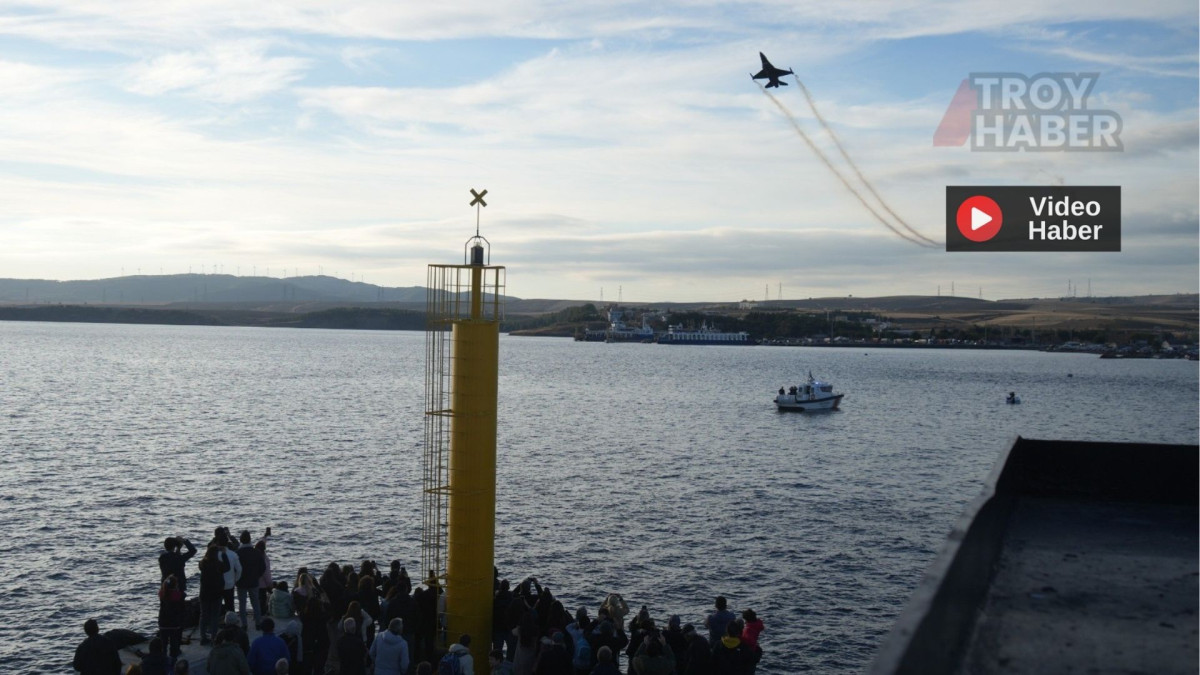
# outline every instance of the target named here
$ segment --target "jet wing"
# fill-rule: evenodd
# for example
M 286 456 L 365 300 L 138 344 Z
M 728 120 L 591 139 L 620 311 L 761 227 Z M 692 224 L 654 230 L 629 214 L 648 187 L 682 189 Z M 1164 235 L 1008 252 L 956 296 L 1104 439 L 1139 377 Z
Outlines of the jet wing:
M 760 52 L 760 58 L 762 62 L 763 69 L 752 77 L 756 79 L 775 79 L 792 72 L 789 70 L 784 70 L 773 66 L 768 60 L 762 52 Z

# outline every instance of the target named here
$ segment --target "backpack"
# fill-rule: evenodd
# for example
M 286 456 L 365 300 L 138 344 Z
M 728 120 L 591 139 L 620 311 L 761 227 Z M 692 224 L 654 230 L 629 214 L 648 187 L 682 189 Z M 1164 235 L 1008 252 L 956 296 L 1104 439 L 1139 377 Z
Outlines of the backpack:
M 453 652 L 448 652 L 438 661 L 437 675 L 461 675 L 461 666 L 459 656 Z
M 592 651 L 591 647 L 582 631 L 578 635 L 574 640 L 574 652 L 572 666 L 578 670 L 590 670 L 594 664 L 592 656 Z

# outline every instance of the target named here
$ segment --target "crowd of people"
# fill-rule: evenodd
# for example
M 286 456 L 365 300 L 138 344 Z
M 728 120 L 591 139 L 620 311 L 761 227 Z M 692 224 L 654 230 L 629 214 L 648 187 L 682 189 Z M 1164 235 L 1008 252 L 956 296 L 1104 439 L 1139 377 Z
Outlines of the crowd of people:
M 757 640 L 764 626 L 753 610 L 745 610 L 740 618 L 729 609 L 725 597 L 715 597 L 714 608 L 704 619 L 703 632 L 690 623 L 683 624 L 679 615 L 671 615 L 661 629 L 646 605 L 633 614 L 624 598 L 616 592 L 605 597 L 592 619 L 586 607 L 579 607 L 572 616 L 548 589 L 531 576 L 512 589 L 508 581 L 498 578 L 493 606 L 493 661 L 506 660 L 491 672 L 519 675 L 718 675 L 753 675 L 763 654 Z M 625 654 L 626 670 L 620 668 L 620 654 Z
M 190 663 L 181 657 L 184 629 L 198 630 L 200 646 L 211 646 L 206 662 L 208 675 L 475 675 L 471 640 L 486 639 L 491 645 L 486 672 L 501 675 L 753 675 L 763 654 L 758 642 L 764 624 L 750 608 L 736 615 L 719 595 L 699 627 L 672 614 L 661 628 L 645 605 L 634 613 L 619 593 L 606 596 L 592 617 L 584 606 L 572 613 L 532 576 L 513 586 L 497 573 L 494 582 L 492 636 L 461 635 L 444 650 L 438 645 L 446 643 L 444 590 L 432 573 L 416 585 L 398 560 L 385 572 L 368 559 L 357 567 L 331 562 L 319 575 L 305 567 L 298 568 L 293 583 L 274 577 L 267 550 L 270 528 L 256 542 L 245 529 L 235 538 L 228 528 L 217 527 L 199 562 L 198 616 L 189 611 L 187 564 L 199 551 L 186 537 L 167 537 L 160 558 L 158 631 L 140 662 L 123 671 L 118 652 L 90 618 L 84 626 L 87 637 L 77 649 L 73 665 L 78 672 L 93 675 L 188 675 Z M 252 641 L 248 638 L 251 625 L 261 634 Z

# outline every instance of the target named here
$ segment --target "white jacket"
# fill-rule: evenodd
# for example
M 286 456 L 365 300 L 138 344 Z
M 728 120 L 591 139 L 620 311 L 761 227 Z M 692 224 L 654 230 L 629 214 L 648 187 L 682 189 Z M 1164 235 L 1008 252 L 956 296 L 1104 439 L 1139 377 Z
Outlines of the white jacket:
M 230 590 L 234 588 L 237 581 L 241 576 L 242 572 L 242 566 L 239 557 L 235 551 L 226 548 L 218 551 L 218 558 L 224 555 L 230 564 L 230 569 L 224 572 L 224 586 L 225 590 Z

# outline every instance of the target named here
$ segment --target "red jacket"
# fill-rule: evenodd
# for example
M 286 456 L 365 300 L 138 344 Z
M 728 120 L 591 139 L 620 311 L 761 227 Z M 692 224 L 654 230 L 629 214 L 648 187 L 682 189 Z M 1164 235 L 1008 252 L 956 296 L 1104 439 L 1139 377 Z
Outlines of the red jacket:
M 762 619 L 756 619 L 755 621 L 747 622 L 744 628 L 741 636 L 741 640 L 750 646 L 754 650 L 758 651 L 758 636 L 764 629 L 764 625 Z

